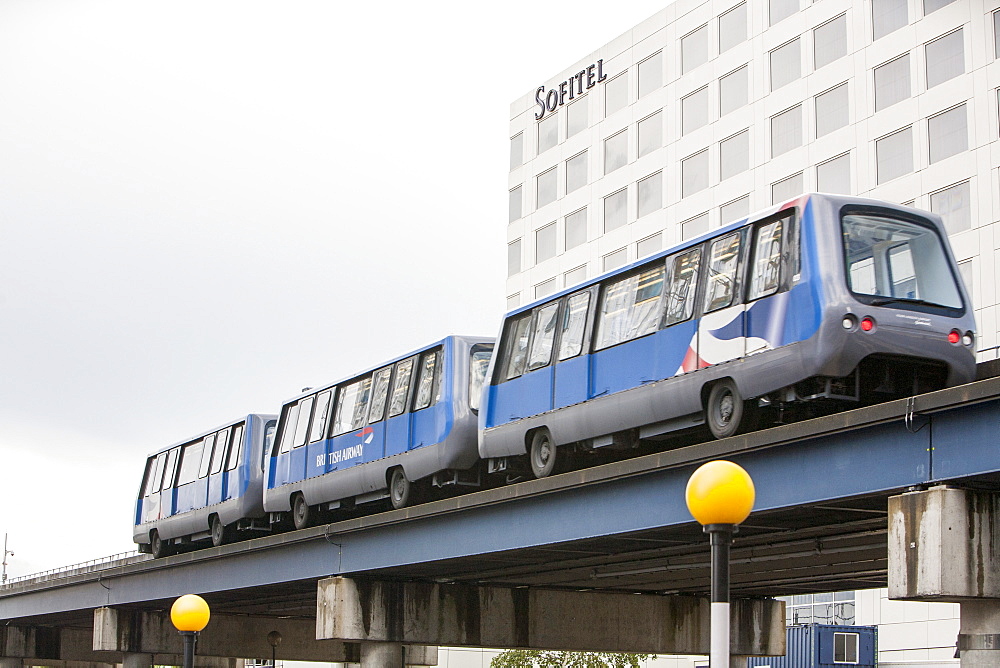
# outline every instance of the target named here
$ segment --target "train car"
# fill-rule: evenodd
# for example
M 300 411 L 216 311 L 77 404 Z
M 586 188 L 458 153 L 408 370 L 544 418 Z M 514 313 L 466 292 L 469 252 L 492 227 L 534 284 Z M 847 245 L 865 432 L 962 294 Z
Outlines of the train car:
M 311 390 L 288 401 L 281 410 L 276 439 L 268 456 L 264 506 L 274 523 L 287 521 L 289 513 L 295 529 L 311 525 L 322 512 L 388 498 L 394 508 L 403 508 L 432 486 L 474 484 L 478 475 L 476 420 L 482 385 L 493 347 L 493 339 L 452 336 L 333 384 Z
M 680 429 L 708 428 L 715 438 L 725 438 L 769 421 L 789 419 L 828 407 L 838 408 L 911 395 L 975 379 L 975 323 L 971 303 L 961 280 L 939 215 L 863 198 L 807 194 L 510 313 L 505 317 L 480 416 L 480 454 L 491 472 L 521 470 L 542 477 L 550 474 L 565 453 L 611 451 L 666 437 Z
M 277 415 L 252 414 L 163 449 L 149 456 L 136 504 L 133 537 L 140 552 L 152 553 L 155 558 L 163 556 L 184 544 L 208 539 L 216 547 L 232 539 L 239 530 L 269 530 L 263 506 L 263 456 L 269 449 L 277 422 Z

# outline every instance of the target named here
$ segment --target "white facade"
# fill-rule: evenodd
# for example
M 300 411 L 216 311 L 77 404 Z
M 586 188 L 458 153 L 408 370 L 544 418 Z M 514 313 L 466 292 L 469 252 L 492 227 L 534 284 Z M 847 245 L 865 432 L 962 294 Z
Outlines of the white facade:
M 511 140 L 508 306 L 513 308 L 805 191 L 841 192 L 905 203 L 942 213 L 976 308 L 980 351 L 998 346 L 996 250 L 1000 243 L 1000 196 L 998 126 L 997 0 L 679 0 L 562 72 L 538 82 L 544 97 L 566 80 L 575 95 L 537 121 L 536 88 L 511 104 Z M 587 90 L 575 76 L 599 60 L 606 79 Z

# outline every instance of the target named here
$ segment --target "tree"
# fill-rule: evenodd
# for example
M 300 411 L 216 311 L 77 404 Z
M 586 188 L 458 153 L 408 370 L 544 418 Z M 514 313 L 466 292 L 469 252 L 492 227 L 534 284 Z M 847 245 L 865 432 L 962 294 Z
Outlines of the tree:
M 640 664 L 653 656 L 648 654 L 601 652 L 582 652 L 535 650 L 507 650 L 491 659 L 491 668 L 640 668 Z

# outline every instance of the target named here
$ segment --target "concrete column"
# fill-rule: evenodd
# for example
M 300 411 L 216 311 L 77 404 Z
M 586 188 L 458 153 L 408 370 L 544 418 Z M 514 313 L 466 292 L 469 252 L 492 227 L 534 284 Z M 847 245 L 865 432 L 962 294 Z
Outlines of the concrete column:
M 23 668 L 23 660 L 19 658 L 0 658 L 0 668 Z
M 138 653 L 123 653 L 122 668 L 150 668 L 154 665 L 152 654 Z
M 361 646 L 361 668 L 404 668 L 404 648 L 402 644 L 398 643 L 374 642 L 363 642 Z
M 957 641 L 957 647 L 960 653 L 961 668 L 1000 668 L 1000 600 L 967 600 L 960 603 L 960 631 Z

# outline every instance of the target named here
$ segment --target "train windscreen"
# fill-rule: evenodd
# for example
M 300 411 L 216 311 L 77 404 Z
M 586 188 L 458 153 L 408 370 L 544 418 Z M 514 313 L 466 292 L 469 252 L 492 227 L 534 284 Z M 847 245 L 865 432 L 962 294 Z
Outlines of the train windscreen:
M 481 345 L 475 345 L 471 351 L 469 390 L 469 408 L 474 411 L 478 410 L 480 403 L 482 390 L 492 352 L 492 348 Z

